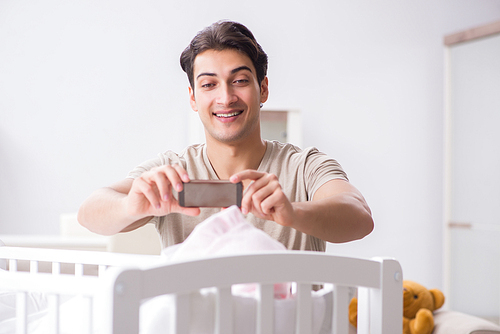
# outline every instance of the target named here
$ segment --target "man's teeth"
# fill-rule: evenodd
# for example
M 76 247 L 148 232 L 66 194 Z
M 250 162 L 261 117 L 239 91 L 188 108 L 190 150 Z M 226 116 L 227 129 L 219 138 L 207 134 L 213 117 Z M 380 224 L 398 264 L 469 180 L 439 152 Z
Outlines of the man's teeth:
M 222 117 L 226 118 L 236 116 L 242 113 L 240 112 L 242 111 L 238 111 L 236 112 L 230 113 L 216 114 L 218 113 L 214 114 L 218 117 Z

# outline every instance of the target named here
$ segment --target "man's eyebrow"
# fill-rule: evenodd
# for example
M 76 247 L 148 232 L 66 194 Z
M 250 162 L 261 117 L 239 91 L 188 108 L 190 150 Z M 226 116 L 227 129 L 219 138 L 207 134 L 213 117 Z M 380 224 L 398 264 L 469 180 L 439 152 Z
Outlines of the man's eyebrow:
M 243 65 L 243 66 L 238 67 L 232 70 L 231 73 L 232 74 L 234 74 L 242 70 L 249 70 L 247 71 L 252 72 L 252 70 L 247 66 Z
M 251 68 L 247 66 L 243 65 L 244 66 L 240 66 L 232 70 L 231 69 L 231 74 L 234 74 L 238 72 L 243 70 L 247 70 L 250 72 L 252 72 Z M 218 75 L 216 73 L 208 72 L 204 72 L 202 73 L 201 73 L 196 77 L 197 79 L 202 76 L 210 76 L 214 77 Z
M 201 73 L 196 77 L 197 79 L 202 76 L 218 76 L 214 73 L 206 72 L 202 73 Z

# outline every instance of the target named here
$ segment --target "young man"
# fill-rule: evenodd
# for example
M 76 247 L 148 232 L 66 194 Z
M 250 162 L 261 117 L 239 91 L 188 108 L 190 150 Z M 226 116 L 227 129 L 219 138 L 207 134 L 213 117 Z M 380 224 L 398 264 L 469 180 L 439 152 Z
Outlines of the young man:
M 198 223 L 220 210 L 216 208 L 181 208 L 171 190 L 181 191 L 184 183 L 196 179 L 227 179 L 234 183 L 242 182 L 245 190 L 241 207 L 242 212 L 250 222 L 284 244 L 288 249 L 325 251 L 326 242 L 345 242 L 362 238 L 372 231 L 373 223 L 370 210 L 360 192 L 348 182 L 346 175 L 339 164 L 314 148 L 302 150 L 292 145 L 262 140 L 260 132 L 260 108 L 268 100 L 267 56 L 248 29 L 239 23 L 220 21 L 199 32 L 181 55 L 181 66 L 188 76 L 190 105 L 198 114 L 205 128 L 206 144 L 189 146 L 180 154 L 168 151 L 134 169 L 126 179 L 110 187 L 98 190 L 84 202 L 78 213 L 79 222 L 92 231 L 107 235 L 133 230 L 149 222 L 154 223 L 159 231 L 164 247 L 182 242 Z

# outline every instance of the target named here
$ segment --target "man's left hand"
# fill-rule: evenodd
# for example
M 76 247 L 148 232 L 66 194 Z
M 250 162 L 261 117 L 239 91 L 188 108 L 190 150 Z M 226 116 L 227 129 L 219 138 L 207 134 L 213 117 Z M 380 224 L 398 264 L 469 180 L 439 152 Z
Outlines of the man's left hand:
M 252 180 L 246 188 L 244 192 L 241 204 L 241 210 L 243 214 L 251 213 L 260 218 L 274 221 L 279 224 L 285 226 L 289 226 L 293 225 L 294 211 L 293 207 L 289 200 L 283 192 L 278 179 L 276 175 L 254 170 L 245 170 L 231 176 L 230 181 L 234 183 L 241 182 L 246 183 L 245 180 Z

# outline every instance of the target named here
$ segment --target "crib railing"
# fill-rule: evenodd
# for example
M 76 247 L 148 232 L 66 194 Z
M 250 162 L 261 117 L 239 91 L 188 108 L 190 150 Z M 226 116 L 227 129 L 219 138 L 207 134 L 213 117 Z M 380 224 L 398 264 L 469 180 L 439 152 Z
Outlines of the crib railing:
M 52 333 L 59 333 L 59 313 L 60 299 L 62 295 L 77 296 L 83 300 L 88 305 L 86 321 L 81 323 L 86 327 L 74 329 L 82 333 L 92 333 L 92 310 L 94 299 L 101 291 L 101 282 L 98 277 L 92 276 L 53 275 L 49 274 L 35 274 L 20 272 L 10 273 L 0 273 L 1 288 L 10 290 L 16 292 L 16 334 L 28 334 L 28 294 L 33 293 L 39 293 L 44 294 L 48 304 L 46 313 L 51 320 Z
M 112 295 L 108 310 L 113 315 L 107 316 L 114 321 L 110 326 L 110 333 L 134 333 L 139 327 L 138 311 L 140 300 L 166 294 L 172 294 L 176 303 L 175 312 L 171 314 L 172 333 L 188 333 L 189 321 L 189 303 L 186 301 L 190 292 L 205 288 L 213 287 L 217 288 L 216 309 L 216 333 L 224 334 L 233 333 L 231 309 L 231 285 L 259 282 L 257 314 L 257 333 L 272 333 L 273 323 L 273 284 L 283 282 L 297 282 L 296 334 L 308 334 L 312 332 L 311 315 L 311 289 L 314 284 L 327 284 L 334 289 L 332 334 L 348 333 L 348 299 L 349 287 L 357 287 L 359 291 L 358 302 L 358 333 L 367 334 L 389 334 L 402 332 L 402 271 L 398 262 L 392 259 L 360 259 L 334 256 L 315 252 L 273 252 L 268 253 L 218 257 L 192 261 L 175 263 L 148 269 L 124 269 L 118 273 L 114 281 L 114 288 L 109 290 Z
M 8 259 L 9 272 L 0 272 L 2 288 L 18 291 L 16 334 L 27 333 L 27 317 L 26 296 L 31 290 L 47 294 L 49 301 L 49 312 L 54 329 L 51 333 L 58 333 L 60 295 L 76 294 L 87 301 L 89 319 L 81 333 L 92 333 L 92 311 L 97 295 L 102 299 L 103 315 L 106 320 L 105 333 L 122 334 L 139 333 L 139 308 L 143 300 L 162 295 L 170 295 L 175 304 L 174 311 L 170 313 L 170 333 L 188 333 L 190 321 L 190 294 L 204 288 L 216 288 L 215 316 L 216 334 L 233 333 L 232 298 L 231 289 L 232 285 L 257 283 L 257 302 L 256 333 L 272 333 L 274 329 L 274 283 L 296 282 L 296 309 L 295 326 L 297 334 L 310 334 L 312 330 L 312 311 L 311 292 L 313 285 L 321 285 L 333 291 L 332 306 L 332 333 L 345 334 L 349 331 L 348 317 L 349 287 L 358 288 L 358 334 L 389 334 L 402 332 L 402 272 L 399 263 L 392 259 L 362 259 L 341 257 L 315 252 L 276 252 L 217 257 L 168 264 L 162 263 L 159 256 L 102 253 L 98 252 L 52 250 L 41 249 L 33 250 L 0 246 L 0 259 Z M 64 263 L 75 263 L 75 272 L 71 275 L 62 274 L 57 267 Z M 99 276 L 84 275 L 83 265 L 95 265 L 99 267 Z M 38 273 L 38 262 L 50 262 L 53 269 L 51 273 Z M 15 272 L 18 261 L 30 261 L 29 272 Z
M 162 257 L 151 255 L 128 254 L 91 251 L 65 250 L 36 248 L 12 247 L 5 246 L 0 248 L 0 259 L 6 260 L 7 264 L 7 269 L 12 272 L 18 272 L 18 262 L 25 261 L 29 263 L 28 267 L 30 273 L 39 273 L 39 262 L 46 262 L 52 266 L 51 274 L 57 275 L 61 273 L 61 266 L 64 264 L 70 264 L 74 266 L 74 276 L 85 276 L 84 270 L 85 266 L 96 266 L 98 269 L 97 276 L 101 275 L 108 267 L 119 267 L 135 265 L 138 266 L 148 266 L 159 263 Z
M 59 326 L 60 314 L 59 309 L 62 295 L 75 296 L 82 299 L 82 303 L 87 305 L 86 319 L 82 323 L 80 327 L 75 328 L 75 332 L 90 334 L 92 333 L 94 301 L 97 295 L 102 294 L 103 288 L 103 277 L 107 268 L 128 266 L 139 267 L 148 267 L 161 261 L 161 256 L 112 253 L 88 251 L 12 247 L 2 246 L 0 250 L 0 269 L 8 270 L 8 272 L 0 272 L 0 289 L 16 292 L 16 334 L 28 334 L 28 295 L 33 292 L 44 294 L 48 303 L 47 316 L 51 318 L 52 328 L 51 333 L 59 333 Z M 50 270 L 40 271 L 40 263 L 48 264 Z M 20 269 L 18 263 L 27 264 L 27 268 Z M 69 267 L 73 269 L 61 271 L 62 266 Z M 98 270 L 85 270 L 93 267 Z

